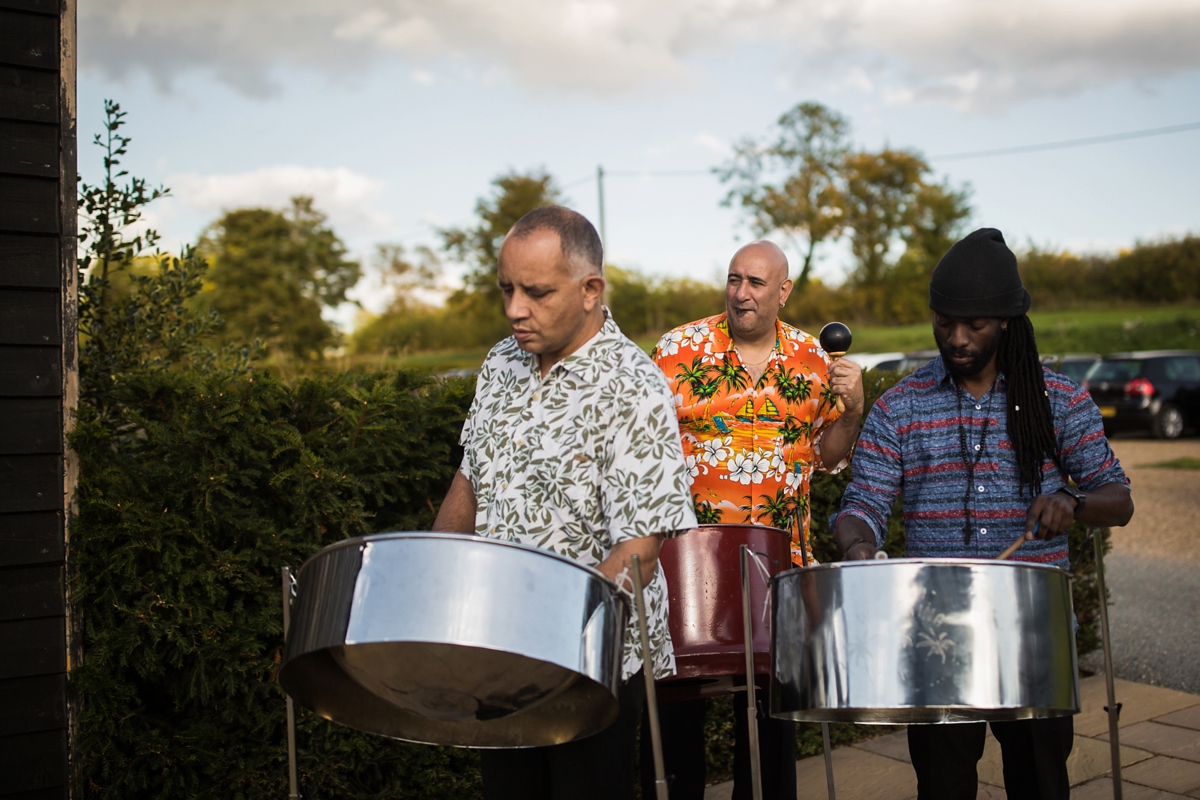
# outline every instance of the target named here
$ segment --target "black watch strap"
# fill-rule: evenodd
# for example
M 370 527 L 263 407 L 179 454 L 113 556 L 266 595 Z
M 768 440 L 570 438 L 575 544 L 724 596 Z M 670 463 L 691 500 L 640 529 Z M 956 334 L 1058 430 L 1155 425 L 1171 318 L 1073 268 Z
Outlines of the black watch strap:
M 1057 491 L 1059 491 L 1067 494 L 1076 500 L 1077 504 L 1074 510 L 1076 515 L 1084 508 L 1087 498 L 1086 494 L 1073 487 L 1065 486 Z

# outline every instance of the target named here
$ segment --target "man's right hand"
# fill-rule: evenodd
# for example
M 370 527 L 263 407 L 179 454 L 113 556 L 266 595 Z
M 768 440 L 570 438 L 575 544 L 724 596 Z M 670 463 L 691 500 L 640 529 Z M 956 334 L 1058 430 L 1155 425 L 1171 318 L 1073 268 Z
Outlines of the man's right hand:
M 844 560 L 868 560 L 873 559 L 877 550 L 875 543 L 875 535 L 871 528 L 861 519 L 847 514 L 841 518 L 833 535 Z

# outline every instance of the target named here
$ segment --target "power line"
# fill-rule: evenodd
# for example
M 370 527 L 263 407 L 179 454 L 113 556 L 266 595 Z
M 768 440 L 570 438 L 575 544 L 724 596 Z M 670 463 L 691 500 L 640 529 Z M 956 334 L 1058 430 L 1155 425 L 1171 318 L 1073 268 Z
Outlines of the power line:
M 957 153 L 933 156 L 929 159 L 940 161 L 997 156 L 1068 148 L 1163 135 L 1200 129 L 1200 121 L 1186 124 L 1114 134 L 998 149 Z

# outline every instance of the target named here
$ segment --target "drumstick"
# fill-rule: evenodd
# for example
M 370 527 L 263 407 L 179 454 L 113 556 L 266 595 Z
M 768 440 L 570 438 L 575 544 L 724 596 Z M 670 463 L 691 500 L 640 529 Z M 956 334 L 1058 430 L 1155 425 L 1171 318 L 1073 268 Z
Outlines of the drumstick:
M 1000 554 L 996 560 L 1006 560 L 1016 552 L 1027 540 L 1026 536 L 1024 534 L 1015 541 Z M 1040 526 L 1040 522 L 1034 524 L 1035 526 L 1034 533 L 1036 534 Z
M 819 335 L 820 345 L 834 361 L 845 355 L 852 343 L 852 333 L 847 326 L 839 322 L 830 322 L 823 327 Z M 844 400 L 840 396 L 835 398 L 835 405 L 839 413 L 845 412 Z

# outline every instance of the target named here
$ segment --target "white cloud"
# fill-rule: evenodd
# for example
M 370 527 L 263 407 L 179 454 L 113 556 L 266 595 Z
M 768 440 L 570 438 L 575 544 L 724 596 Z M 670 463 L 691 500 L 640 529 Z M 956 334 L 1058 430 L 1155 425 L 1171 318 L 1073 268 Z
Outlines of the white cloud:
M 374 204 L 383 187 L 382 183 L 345 168 L 324 168 L 293 165 L 279 165 L 241 173 L 203 175 L 191 173 L 171 175 L 167 182 L 172 188 L 172 194 L 185 205 L 211 216 L 233 208 L 252 207 L 282 208 L 288 205 L 292 196 L 307 195 L 314 198 L 316 207 L 327 215 L 335 229 L 374 233 L 386 231 L 390 220 L 375 209 Z
M 251 97 L 277 92 L 275 70 L 298 66 L 336 73 L 365 69 L 376 57 L 396 55 L 419 62 L 447 58 L 477 65 L 462 71 L 493 77 L 496 69 L 528 86 L 610 93 L 687 80 L 696 73 L 693 57 L 743 45 L 770 46 L 786 68 L 806 77 L 825 74 L 896 102 L 944 104 L 966 110 L 994 108 L 1032 97 L 1068 94 L 1121 80 L 1150 78 L 1200 68 L 1200 4 L 1193 0 L 736 0 L 344 0 L 335 4 L 324 0 L 97 0 L 79 5 L 82 63 L 116 77 L 143 70 L 166 89 L 181 72 L 203 68 Z

